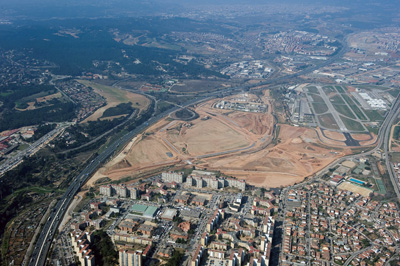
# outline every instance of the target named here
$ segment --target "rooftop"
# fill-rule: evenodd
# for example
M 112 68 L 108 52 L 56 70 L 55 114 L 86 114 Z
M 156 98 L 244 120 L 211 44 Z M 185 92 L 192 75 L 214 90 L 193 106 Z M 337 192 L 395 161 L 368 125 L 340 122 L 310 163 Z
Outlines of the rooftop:
M 140 213 L 144 213 L 148 207 L 149 206 L 139 204 L 135 204 L 131 207 L 132 211 Z

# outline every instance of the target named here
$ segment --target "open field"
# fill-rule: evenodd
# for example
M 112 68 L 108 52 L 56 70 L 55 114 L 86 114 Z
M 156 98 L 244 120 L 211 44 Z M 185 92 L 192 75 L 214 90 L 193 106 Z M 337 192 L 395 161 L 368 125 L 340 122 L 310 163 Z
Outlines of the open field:
M 358 122 L 347 118 L 342 116 L 341 119 L 345 125 L 348 130 L 357 131 L 365 131 L 365 130 L 361 123 Z
M 212 107 L 217 100 L 212 100 L 193 108 L 200 115 L 197 119 L 187 122 L 176 120 L 172 121 L 167 118 L 155 124 L 144 133 L 145 137 L 139 136 L 127 146 L 118 156 L 99 171 L 94 177 L 99 178 L 106 176 L 114 180 L 169 166 L 175 168 L 190 167 L 194 166 L 198 169 L 218 170 L 225 174 L 245 179 L 249 184 L 268 187 L 278 187 L 296 183 L 317 172 L 333 161 L 340 157 L 351 153 L 351 149 L 343 144 L 344 137 L 341 133 L 331 132 L 326 133 L 331 137 L 339 140 L 320 141 L 316 130 L 308 128 L 296 127 L 284 124 L 279 125 L 279 134 L 275 145 L 271 144 L 272 139 L 274 120 L 271 113 L 255 113 L 216 109 Z M 266 95 L 261 98 L 265 104 L 269 105 L 268 96 Z
M 333 95 L 331 98 L 330 96 L 330 100 L 334 106 L 337 105 L 344 105 L 345 103 L 339 94 L 337 94 Z
M 360 109 L 354 102 L 354 98 L 349 96 L 350 95 L 342 94 L 342 96 L 344 99 L 346 101 L 357 116 L 359 119 L 363 120 L 367 120 L 367 119 L 363 113 L 362 113 Z
M 143 164 L 150 164 L 155 162 L 158 163 L 167 161 L 172 159 L 166 153 L 171 151 L 168 148 L 165 144 L 158 141 L 152 136 L 147 136 L 142 140 L 137 143 L 134 148 L 136 152 L 130 152 L 133 150 L 130 150 L 125 158 L 126 162 L 130 165 Z
M 315 103 L 312 103 L 314 109 L 317 114 L 322 114 L 328 111 L 329 109 L 325 103 L 319 103 L 313 102 Z
M 345 88 L 344 90 L 342 86 L 335 86 L 336 90 L 340 93 L 345 93 Z
M 167 130 L 167 139 L 176 147 L 180 150 L 186 149 L 186 152 L 193 156 L 197 156 L 212 153 L 220 152 L 245 147 L 251 144 L 250 140 L 246 139 L 246 135 L 242 134 L 215 118 L 199 122 L 194 124 L 191 128 L 181 127 L 181 129 L 176 129 Z M 179 124 L 177 128 L 180 128 Z M 211 138 L 214 141 L 210 141 Z
M 212 91 L 222 88 L 230 87 L 231 86 L 221 81 L 201 80 L 185 80 L 181 83 L 175 84 L 170 90 L 170 92 L 185 93 L 197 93 L 201 92 Z
M 375 110 L 365 110 L 365 113 L 371 121 L 381 121 L 383 120 L 383 116 L 379 111 Z
M 101 117 L 106 109 L 117 106 L 118 104 L 131 102 L 133 107 L 142 110 L 146 109 L 150 103 L 150 100 L 146 97 L 142 95 L 130 92 L 109 86 L 83 80 L 78 81 L 86 86 L 92 87 L 95 92 L 106 98 L 107 105 L 100 108 L 94 113 L 83 121 L 81 122 L 84 123 L 90 121 L 94 121 Z
M 369 197 L 370 193 L 373 192 L 373 191 L 367 188 L 362 187 L 347 181 L 344 182 L 337 187 L 340 189 L 350 191 L 354 193 L 357 193 L 363 196 L 364 197 Z
M 351 131 L 368 131 L 363 125 L 363 122 L 377 122 L 383 120 L 383 112 L 374 110 L 365 110 L 356 99 L 351 93 L 356 91 L 356 87 L 346 86 L 328 86 L 330 85 L 322 87 L 322 90 L 318 90 L 318 86 L 311 86 L 307 87 L 308 94 L 308 98 L 311 102 L 313 109 L 321 127 L 333 130 L 338 130 L 345 127 Z M 338 122 L 337 119 L 343 120 Z
M 319 94 L 318 89 L 314 86 L 310 86 L 308 87 L 307 88 L 308 92 L 310 93 Z
M 287 185 L 301 181 L 306 177 L 318 171 L 331 162 L 339 156 L 344 155 L 347 151 L 343 148 L 343 152 L 333 153 L 328 149 L 316 146 L 312 143 L 318 142 L 316 132 L 311 129 L 294 127 L 282 124 L 279 135 L 280 143 L 273 147 L 250 153 L 234 156 L 229 156 L 217 158 L 209 158 L 203 162 L 199 163 L 199 166 L 209 169 L 218 169 L 222 172 L 227 174 L 246 179 L 251 184 L 258 186 L 262 186 L 273 187 L 278 185 Z
M 346 137 L 341 133 L 333 131 L 325 130 L 324 133 L 326 136 L 327 137 L 335 140 L 344 141 L 346 140 Z
M 356 118 L 351 111 L 347 105 L 343 105 L 335 104 L 334 107 L 338 112 L 339 113 L 347 117 L 354 119 L 356 119 Z
M 321 126 L 322 126 L 329 129 L 339 130 L 339 126 L 337 125 L 335 120 L 332 114 L 328 113 L 320 116 L 318 116 L 319 122 L 320 120 Z
M 19 102 L 17 102 L 17 106 L 20 105 L 25 104 L 28 106 L 25 108 L 19 108 L 15 107 L 16 110 L 20 111 L 33 110 L 37 109 L 37 107 L 35 107 L 35 102 L 40 103 L 45 103 L 53 99 L 57 99 L 62 98 L 62 96 L 60 92 L 48 95 L 48 92 L 43 92 L 27 97 Z
M 310 95 L 312 98 L 314 103 L 322 103 L 326 104 L 325 103 L 323 99 L 320 95 L 314 94 L 310 94 Z
M 337 92 L 334 88 L 333 86 L 326 86 L 322 88 L 324 89 L 323 90 L 328 94 L 332 93 L 336 93 Z

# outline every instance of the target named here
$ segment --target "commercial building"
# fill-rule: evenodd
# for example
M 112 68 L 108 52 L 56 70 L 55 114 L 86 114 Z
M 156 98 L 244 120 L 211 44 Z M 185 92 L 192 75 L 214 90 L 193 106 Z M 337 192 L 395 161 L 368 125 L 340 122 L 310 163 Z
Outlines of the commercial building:
M 192 219 L 196 219 L 200 218 L 201 214 L 201 212 L 197 210 L 191 209 L 185 209 L 187 210 L 182 210 L 180 213 L 181 217 L 188 220 Z
M 158 210 L 158 207 L 152 206 L 148 206 L 140 204 L 134 204 L 131 208 L 131 212 L 133 215 L 140 216 L 144 218 L 153 219 L 155 215 Z
M 166 209 L 163 213 L 162 212 L 161 219 L 165 220 L 172 221 L 177 214 L 177 211 L 175 209 L 171 209 L 170 208 Z

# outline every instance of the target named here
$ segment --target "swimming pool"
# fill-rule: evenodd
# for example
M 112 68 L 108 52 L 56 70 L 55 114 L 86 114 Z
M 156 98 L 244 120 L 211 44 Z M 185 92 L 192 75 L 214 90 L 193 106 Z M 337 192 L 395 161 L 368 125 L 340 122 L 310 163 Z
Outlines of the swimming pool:
M 352 178 L 348 179 L 353 182 L 358 184 L 363 185 L 365 184 L 365 182 L 357 179 Z

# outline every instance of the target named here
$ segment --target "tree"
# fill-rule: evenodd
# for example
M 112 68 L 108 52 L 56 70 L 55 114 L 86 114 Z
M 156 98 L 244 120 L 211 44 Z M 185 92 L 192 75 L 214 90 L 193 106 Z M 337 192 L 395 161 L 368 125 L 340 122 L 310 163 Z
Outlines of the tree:
M 93 234 L 94 239 L 92 249 L 94 253 L 96 262 L 96 265 L 116 265 L 118 262 L 118 253 L 115 249 L 110 237 L 108 236 L 106 232 L 101 230 L 102 231 L 95 231 Z

